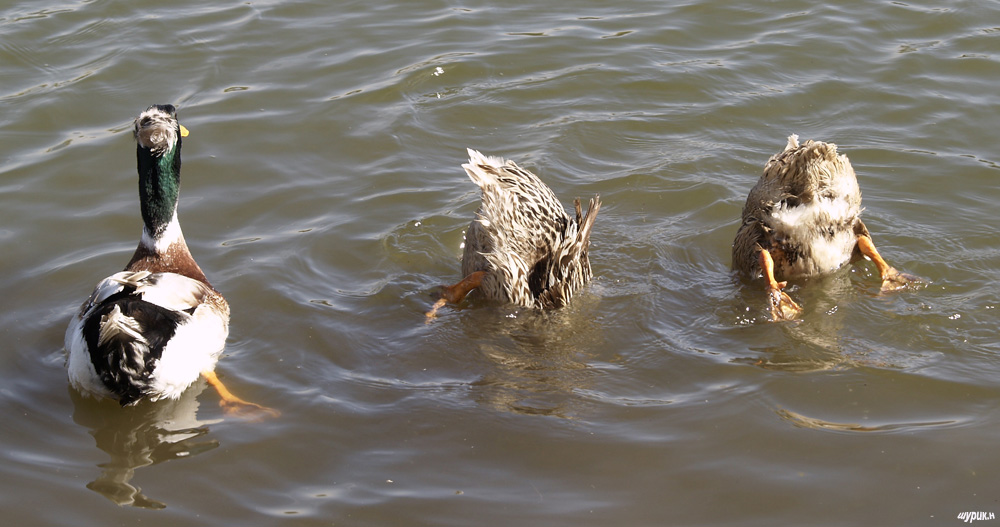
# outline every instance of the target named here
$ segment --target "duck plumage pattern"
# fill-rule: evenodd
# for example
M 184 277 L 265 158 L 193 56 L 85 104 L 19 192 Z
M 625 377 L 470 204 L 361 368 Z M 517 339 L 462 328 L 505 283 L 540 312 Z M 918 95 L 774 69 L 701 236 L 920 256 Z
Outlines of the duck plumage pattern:
M 468 163 L 462 165 L 470 179 L 481 189 L 481 205 L 466 232 L 462 264 L 463 280 L 454 286 L 445 287 L 441 299 L 429 315 L 446 302 L 459 303 L 470 290 L 477 288 L 487 298 L 530 308 L 558 308 L 568 304 L 577 290 L 592 278 L 589 256 L 590 237 L 601 203 L 599 196 L 592 198 L 584 215 L 579 198 L 574 201 L 575 216 L 568 215 L 552 190 L 535 175 L 511 161 L 485 155 L 470 149 Z
M 188 133 L 177 121 L 175 107 L 168 105 L 153 105 L 140 114 L 134 121 L 143 230 L 138 247 L 125 269 L 101 281 L 71 321 L 66 333 L 65 345 L 69 353 L 68 372 L 71 385 L 86 395 L 115 398 L 124 406 L 148 399 L 176 398 L 204 372 L 212 372 L 227 339 L 230 313 L 227 301 L 210 284 L 188 249 L 177 218 L 177 201 L 180 183 L 180 162 L 181 138 Z
M 898 272 L 884 261 L 875 248 L 868 230 L 861 218 L 861 194 L 856 175 L 847 157 L 838 153 L 836 144 L 809 140 L 799 144 L 797 135 L 791 135 L 784 150 L 769 159 L 759 180 L 749 193 L 742 215 L 742 221 L 732 248 L 733 268 L 745 276 L 753 278 L 764 277 L 771 302 L 772 317 L 776 320 L 797 318 L 802 309 L 782 290 L 789 279 L 803 278 L 830 273 L 861 257 L 867 257 L 875 263 L 883 280 L 882 291 L 900 289 L 918 278 Z

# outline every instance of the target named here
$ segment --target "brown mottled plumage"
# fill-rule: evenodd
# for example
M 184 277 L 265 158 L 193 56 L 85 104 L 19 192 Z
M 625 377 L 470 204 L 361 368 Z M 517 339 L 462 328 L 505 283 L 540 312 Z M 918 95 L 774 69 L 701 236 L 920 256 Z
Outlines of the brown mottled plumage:
M 734 269 L 751 278 L 765 277 L 774 319 L 796 319 L 802 309 L 782 291 L 788 279 L 801 278 L 830 273 L 863 256 L 870 258 L 878 268 L 883 282 L 882 291 L 899 289 L 918 278 L 898 272 L 884 261 L 875 248 L 867 228 L 861 219 L 861 194 L 855 173 L 847 157 L 838 154 L 836 144 L 809 140 L 799 145 L 797 136 L 791 135 L 783 151 L 770 158 L 759 181 L 749 193 L 742 215 L 742 222 L 733 244 L 732 257 Z
M 591 199 L 587 213 L 583 215 L 580 200 L 575 200 L 575 217 L 569 216 L 550 188 L 536 176 L 513 162 L 496 157 L 488 157 L 469 149 L 470 162 L 462 166 L 470 177 L 482 190 L 482 204 L 466 233 L 462 269 L 465 279 L 454 286 L 446 287 L 442 297 L 427 316 L 431 316 L 447 301 L 458 303 L 471 289 L 478 288 L 485 297 L 531 308 L 555 308 L 567 305 L 576 290 L 589 281 L 592 275 L 589 259 L 590 235 L 601 203 L 598 195 Z

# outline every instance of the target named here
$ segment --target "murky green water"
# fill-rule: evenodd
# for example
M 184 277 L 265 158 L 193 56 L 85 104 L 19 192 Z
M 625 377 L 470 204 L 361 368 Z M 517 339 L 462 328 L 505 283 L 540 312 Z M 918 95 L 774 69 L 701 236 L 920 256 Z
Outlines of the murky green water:
M 675 6 L 658 2 L 562 2 L 523 7 L 425 0 L 384 3 L 24 2 L 0 9 L 0 292 L 1 503 L 9 525 L 950 525 L 965 511 L 1000 512 L 998 345 L 997 145 L 1000 9 L 995 3 L 847 2 L 838 7 L 795 0 L 748 4 L 707 0 Z M 259 424 L 224 417 L 212 389 L 193 388 L 179 402 L 125 408 L 81 399 L 67 387 L 61 338 L 72 313 L 98 280 L 124 267 L 140 235 L 131 118 L 151 103 L 175 103 L 187 128 L 180 215 L 191 250 L 233 309 L 231 337 L 217 371 L 235 392 L 283 413 Z M 789 133 L 836 142 L 859 172 L 869 229 L 889 263 L 933 282 L 920 291 L 882 296 L 871 264 L 793 287 L 807 310 L 802 324 L 767 324 L 763 295 L 729 275 L 730 246 L 746 193 Z M 477 205 L 477 191 L 460 169 L 466 146 L 514 159 L 546 180 L 564 201 L 600 193 L 604 202 L 592 240 L 593 282 L 566 311 L 540 314 L 479 301 L 448 309 L 430 326 L 423 317 L 435 285 L 458 279 L 461 236 Z

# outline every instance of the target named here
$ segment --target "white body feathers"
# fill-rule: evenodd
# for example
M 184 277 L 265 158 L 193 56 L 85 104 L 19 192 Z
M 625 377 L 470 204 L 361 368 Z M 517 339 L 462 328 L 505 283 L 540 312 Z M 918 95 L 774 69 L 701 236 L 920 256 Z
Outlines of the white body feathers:
M 178 320 L 172 336 L 160 352 L 160 357 L 153 361 L 146 388 L 146 396 L 152 400 L 177 397 L 198 378 L 201 372 L 212 370 L 224 348 L 228 332 L 228 308 L 224 312 L 207 299 L 219 295 L 201 282 L 174 273 L 124 272 L 108 277 L 99 283 L 91 296 L 71 322 L 65 335 L 65 347 L 69 351 L 68 374 L 71 385 L 86 395 L 105 397 L 115 396 L 105 385 L 96 371 L 84 333 L 84 323 L 95 311 L 112 297 L 128 291 L 130 296 L 176 313 Z M 104 344 L 107 339 L 119 335 L 132 342 L 133 359 L 124 363 L 133 364 L 144 362 L 144 355 L 150 353 L 150 343 L 145 335 L 149 330 L 137 320 L 122 313 L 117 304 L 99 323 L 99 343 Z

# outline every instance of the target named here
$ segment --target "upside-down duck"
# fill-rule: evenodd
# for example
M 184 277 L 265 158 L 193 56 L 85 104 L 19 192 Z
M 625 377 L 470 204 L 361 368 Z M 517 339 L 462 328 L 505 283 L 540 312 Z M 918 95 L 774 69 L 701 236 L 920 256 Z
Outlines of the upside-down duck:
M 469 177 L 482 191 L 481 205 L 466 232 L 462 264 L 463 279 L 455 285 L 442 287 L 441 297 L 426 316 L 433 317 L 437 310 L 448 302 L 458 303 L 475 288 L 486 298 L 529 308 L 557 308 L 567 305 L 576 291 L 591 279 L 592 272 L 589 260 L 590 235 L 601 204 L 599 196 L 592 197 L 586 215 L 582 213 L 580 199 L 574 199 L 575 216 L 569 216 L 551 189 L 536 176 L 513 162 L 498 157 L 486 156 L 469 148 L 469 162 L 462 165 Z
M 861 194 L 855 173 L 847 157 L 838 153 L 836 144 L 809 140 L 799 144 L 797 135 L 791 135 L 784 150 L 769 159 L 759 180 L 749 193 L 742 215 L 742 222 L 732 247 L 733 269 L 750 278 L 764 278 L 773 320 L 796 320 L 803 309 L 783 291 L 788 279 L 805 278 L 830 273 L 859 258 L 866 257 L 876 265 L 882 281 L 881 291 L 886 292 L 904 288 L 921 279 L 898 271 L 887 263 L 877 251 L 867 228 L 861 218 Z

